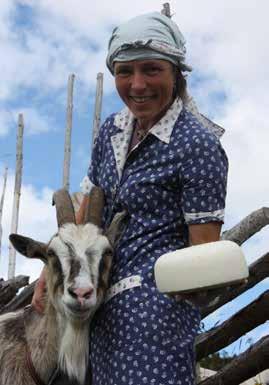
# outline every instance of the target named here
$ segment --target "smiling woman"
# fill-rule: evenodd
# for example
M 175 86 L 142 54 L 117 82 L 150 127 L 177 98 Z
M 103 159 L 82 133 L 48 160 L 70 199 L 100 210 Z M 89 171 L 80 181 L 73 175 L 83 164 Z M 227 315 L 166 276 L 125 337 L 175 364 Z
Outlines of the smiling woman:
M 137 119 L 137 123 L 140 129 L 147 131 L 164 115 L 173 102 L 173 93 L 175 82 L 175 78 L 172 64 L 164 60 L 147 60 L 124 62 L 116 62 L 114 66 L 115 82 L 118 93 L 126 105 Z
M 213 132 L 214 124 L 201 116 L 188 96 L 183 72 L 191 69 L 185 62 L 185 41 L 177 26 L 167 17 L 158 13 L 150 13 L 130 20 L 114 30 L 110 39 L 107 60 L 108 68 L 114 76 L 116 88 L 126 107 L 120 112 L 109 116 L 101 128 L 93 149 L 92 161 L 85 184 L 85 196 L 77 218 L 79 223 L 84 217 L 91 185 L 100 186 L 104 192 L 105 204 L 103 215 L 103 227 L 107 227 L 115 215 L 125 209 L 128 213 L 128 221 L 122 236 L 117 243 L 106 300 L 95 315 L 91 325 L 90 356 L 92 371 L 92 383 L 96 385 L 155 384 L 191 385 L 195 383 L 195 363 L 193 343 L 199 327 L 200 315 L 196 305 L 182 299 L 178 302 L 157 291 L 153 269 L 155 262 L 161 255 L 190 245 L 218 240 L 224 213 L 226 189 L 227 159 L 219 141 L 218 130 Z

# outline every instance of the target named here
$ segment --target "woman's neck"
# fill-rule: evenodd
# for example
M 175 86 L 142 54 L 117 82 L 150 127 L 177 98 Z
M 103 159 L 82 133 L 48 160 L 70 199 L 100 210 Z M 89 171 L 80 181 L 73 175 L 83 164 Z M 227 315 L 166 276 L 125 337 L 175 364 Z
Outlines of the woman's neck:
M 147 132 L 164 116 L 173 103 L 175 99 L 171 99 L 173 100 L 161 111 L 155 116 L 151 119 L 144 118 L 146 119 L 141 118 L 137 118 L 137 123 L 136 123 L 139 129 L 144 131 Z
M 155 120 L 141 119 L 137 118 L 139 119 L 136 119 L 136 128 L 145 132 L 148 132 L 154 125 L 158 120 L 157 119 Z

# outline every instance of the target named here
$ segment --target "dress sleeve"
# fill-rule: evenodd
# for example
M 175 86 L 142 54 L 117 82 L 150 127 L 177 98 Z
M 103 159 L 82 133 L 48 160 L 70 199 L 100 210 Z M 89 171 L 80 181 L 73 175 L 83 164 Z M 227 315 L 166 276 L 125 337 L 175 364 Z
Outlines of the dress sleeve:
M 204 134 L 203 137 L 197 137 L 193 138 L 193 142 L 188 144 L 181 170 L 182 174 L 182 207 L 186 224 L 200 224 L 212 222 L 223 222 L 224 218 L 225 201 L 226 195 L 227 180 L 228 162 L 227 157 L 218 139 L 212 134 Z

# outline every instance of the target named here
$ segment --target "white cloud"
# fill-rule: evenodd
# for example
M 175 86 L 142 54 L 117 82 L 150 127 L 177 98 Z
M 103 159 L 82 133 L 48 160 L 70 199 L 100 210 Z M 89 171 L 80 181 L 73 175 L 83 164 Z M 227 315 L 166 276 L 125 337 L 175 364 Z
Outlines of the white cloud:
M 31 135 L 44 133 L 55 130 L 56 126 L 52 119 L 36 109 L 22 106 L 22 107 L 14 109 L 0 109 L 0 136 L 4 136 L 8 134 L 10 130 L 16 130 L 18 123 L 18 117 L 21 112 L 23 115 L 24 127 L 24 131 L 26 135 Z
M 160 10 L 161 6 L 154 1 L 138 1 L 130 7 L 128 2 L 118 0 L 112 3 L 117 12 L 112 12 L 111 4 L 99 2 L 89 3 L 84 1 L 64 0 L 60 2 L 44 0 L 38 2 L 21 0 L 19 4 L 27 4 L 33 8 L 35 17 L 33 27 L 23 30 L 24 40 L 24 45 L 16 46 L 14 41 L 9 40 L 9 44 L 15 47 L 22 61 L 26 61 L 29 67 L 22 66 L 30 82 L 37 78 L 44 79 L 54 86 L 66 85 L 66 70 L 77 70 L 79 74 L 86 72 L 88 74 L 95 70 L 95 62 L 98 70 L 103 70 L 105 53 L 112 26 L 137 14 L 155 10 Z M 253 8 L 253 2 L 240 0 L 235 4 L 230 0 L 222 4 L 208 0 L 200 4 L 193 1 L 182 4 L 175 2 L 171 4 L 174 15 L 174 19 L 187 37 L 190 60 L 196 69 L 211 76 L 222 78 L 228 89 L 231 82 L 233 90 L 237 85 L 245 85 L 246 76 L 264 78 L 268 70 L 265 64 L 268 60 L 268 53 L 264 48 L 263 36 L 267 36 L 268 28 L 265 18 L 267 14 L 268 5 L 264 0 L 259 1 L 259 7 Z M 85 66 L 88 60 L 94 65 L 89 67 Z M 90 80 L 94 80 L 94 73 Z
M 12 112 L 6 109 L 2 108 L 0 108 L 0 136 L 5 136 L 9 131 L 10 127 L 12 123 L 16 123 L 14 121 Z
M 24 119 L 25 133 L 29 135 L 44 133 L 51 131 L 55 129 L 55 125 L 48 117 L 41 113 L 37 110 L 32 108 L 22 107 L 21 108 L 15 111 L 13 111 L 13 115 L 14 121 L 18 114 L 22 112 Z
M 13 0 L 1 0 L 0 15 L 0 41 L 3 40 L 8 37 L 10 26 L 10 16 L 12 12 L 14 12 L 15 7 L 14 2 Z

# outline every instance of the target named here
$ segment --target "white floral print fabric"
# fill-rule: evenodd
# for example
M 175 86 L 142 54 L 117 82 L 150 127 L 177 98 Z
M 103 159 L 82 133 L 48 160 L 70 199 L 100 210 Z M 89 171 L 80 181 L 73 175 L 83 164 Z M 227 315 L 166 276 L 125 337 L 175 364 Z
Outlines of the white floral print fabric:
M 143 384 L 166 385 L 194 385 L 194 353 L 193 344 L 199 325 L 200 318 L 198 309 L 185 301 L 177 302 L 157 291 L 154 279 L 153 266 L 158 257 L 164 253 L 188 246 L 188 224 L 223 221 L 226 190 L 227 159 L 217 137 L 197 120 L 193 115 L 177 101 L 158 124 L 152 128 L 144 140 L 127 155 L 133 120 L 129 114 L 112 115 L 105 122 L 96 141 L 89 171 L 89 178 L 93 184 L 101 186 L 105 193 L 104 225 L 108 226 L 113 216 L 124 208 L 128 211 L 129 219 L 125 230 L 116 247 L 110 282 L 110 286 L 125 278 L 135 275 L 141 276 L 141 286 L 132 288 L 116 295 L 100 307 L 91 324 L 91 359 L 94 385 L 139 385 Z

